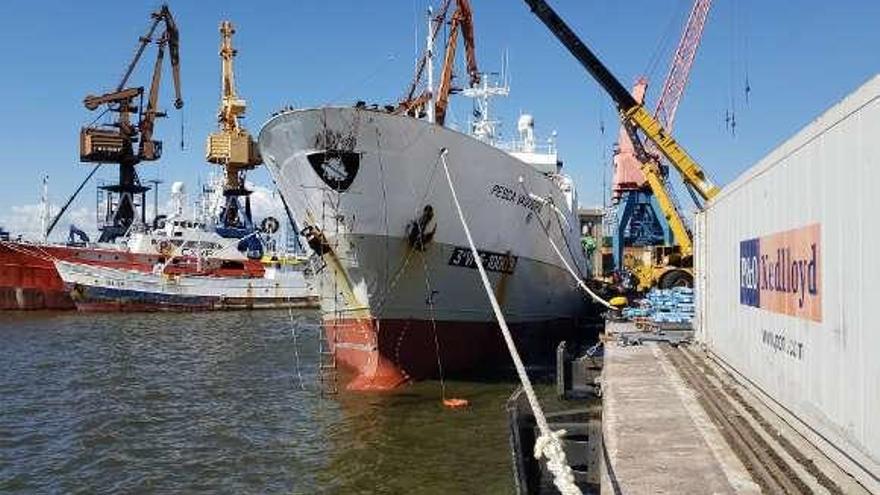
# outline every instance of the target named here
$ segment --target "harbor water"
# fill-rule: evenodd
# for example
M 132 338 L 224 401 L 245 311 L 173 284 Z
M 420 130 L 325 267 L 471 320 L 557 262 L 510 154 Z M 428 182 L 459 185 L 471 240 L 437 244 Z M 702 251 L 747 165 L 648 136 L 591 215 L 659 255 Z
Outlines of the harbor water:
M 428 380 L 388 394 L 341 394 L 321 397 L 316 380 L 318 357 L 318 313 L 267 311 L 259 312 L 168 314 L 85 314 L 73 312 L 5 312 L 0 321 L 0 398 L 0 493 L 212 492 L 222 493 L 510 493 L 513 488 L 504 404 L 516 384 L 508 377 L 470 382 L 447 382 L 448 395 L 466 398 L 472 406 L 458 411 L 442 408 L 439 382 Z

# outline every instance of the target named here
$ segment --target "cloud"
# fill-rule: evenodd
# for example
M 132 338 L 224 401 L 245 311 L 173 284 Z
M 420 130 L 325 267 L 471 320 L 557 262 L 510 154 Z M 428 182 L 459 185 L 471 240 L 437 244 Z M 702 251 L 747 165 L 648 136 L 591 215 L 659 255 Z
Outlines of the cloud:
M 251 203 L 252 211 L 255 222 L 259 222 L 264 218 L 268 216 L 272 216 L 280 220 L 286 219 L 286 214 L 283 207 L 283 204 L 278 193 L 272 189 L 247 182 L 246 187 L 252 191 L 251 198 Z
M 14 237 L 21 235 L 23 239 L 34 240 L 42 240 L 42 205 L 38 204 L 13 205 L 7 210 L 0 213 L 0 224 Z M 90 234 L 96 231 L 96 217 L 95 210 L 86 207 L 70 208 L 59 221 L 50 237 L 51 241 L 59 241 L 66 240 L 68 233 L 69 225 L 73 224 Z M 49 223 L 60 209 L 60 205 L 50 204 Z
M 26 240 L 42 240 L 42 206 L 37 203 L 12 206 L 5 211 L 0 211 L 0 226 L 8 230 L 13 238 L 20 235 Z M 257 226 L 265 217 L 272 216 L 279 220 L 285 233 L 287 224 L 287 216 L 279 195 L 274 189 L 247 182 L 247 188 L 253 191 L 251 197 L 252 215 Z M 72 223 L 88 234 L 93 241 L 98 238 L 97 229 L 96 211 L 94 207 L 79 206 L 70 208 L 58 222 L 49 240 L 55 242 L 67 241 L 69 227 Z M 197 210 L 195 204 L 198 198 L 187 190 L 185 216 L 193 216 Z M 167 214 L 174 209 L 173 201 L 169 198 L 159 204 L 160 212 Z M 60 209 L 60 205 L 50 204 L 49 223 Z M 150 222 L 153 214 L 152 197 L 147 200 L 147 217 Z

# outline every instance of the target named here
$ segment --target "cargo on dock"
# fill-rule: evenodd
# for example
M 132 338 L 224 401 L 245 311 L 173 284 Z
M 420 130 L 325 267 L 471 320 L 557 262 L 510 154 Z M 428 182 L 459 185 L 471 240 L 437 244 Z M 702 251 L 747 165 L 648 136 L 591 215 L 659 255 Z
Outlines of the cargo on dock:
M 878 385 L 880 338 L 872 319 L 880 271 L 873 255 L 880 240 L 872 206 L 880 176 L 880 76 L 876 76 L 818 118 L 733 182 L 697 218 L 697 336 L 718 362 L 732 371 L 776 412 L 871 491 L 880 492 L 880 389 Z

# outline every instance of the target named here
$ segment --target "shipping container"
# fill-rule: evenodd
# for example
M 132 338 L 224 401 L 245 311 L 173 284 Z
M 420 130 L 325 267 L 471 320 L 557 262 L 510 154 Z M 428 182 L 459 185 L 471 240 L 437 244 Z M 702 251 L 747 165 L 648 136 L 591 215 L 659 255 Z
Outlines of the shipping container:
M 697 333 L 713 357 L 741 378 L 769 405 L 872 492 L 880 492 L 880 324 L 872 318 L 880 314 L 880 88 L 880 74 L 819 117 L 729 185 L 696 217 Z

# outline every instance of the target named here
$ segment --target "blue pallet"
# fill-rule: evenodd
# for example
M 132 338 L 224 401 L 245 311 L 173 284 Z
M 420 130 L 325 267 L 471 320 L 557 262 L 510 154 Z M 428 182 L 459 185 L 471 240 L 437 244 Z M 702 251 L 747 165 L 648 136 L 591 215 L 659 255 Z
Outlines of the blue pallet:
M 672 289 L 653 289 L 641 300 L 636 302 L 638 306 L 627 308 L 623 312 L 624 318 L 646 318 L 657 323 L 688 323 L 693 320 L 695 308 L 694 290 L 690 288 L 674 288 Z

